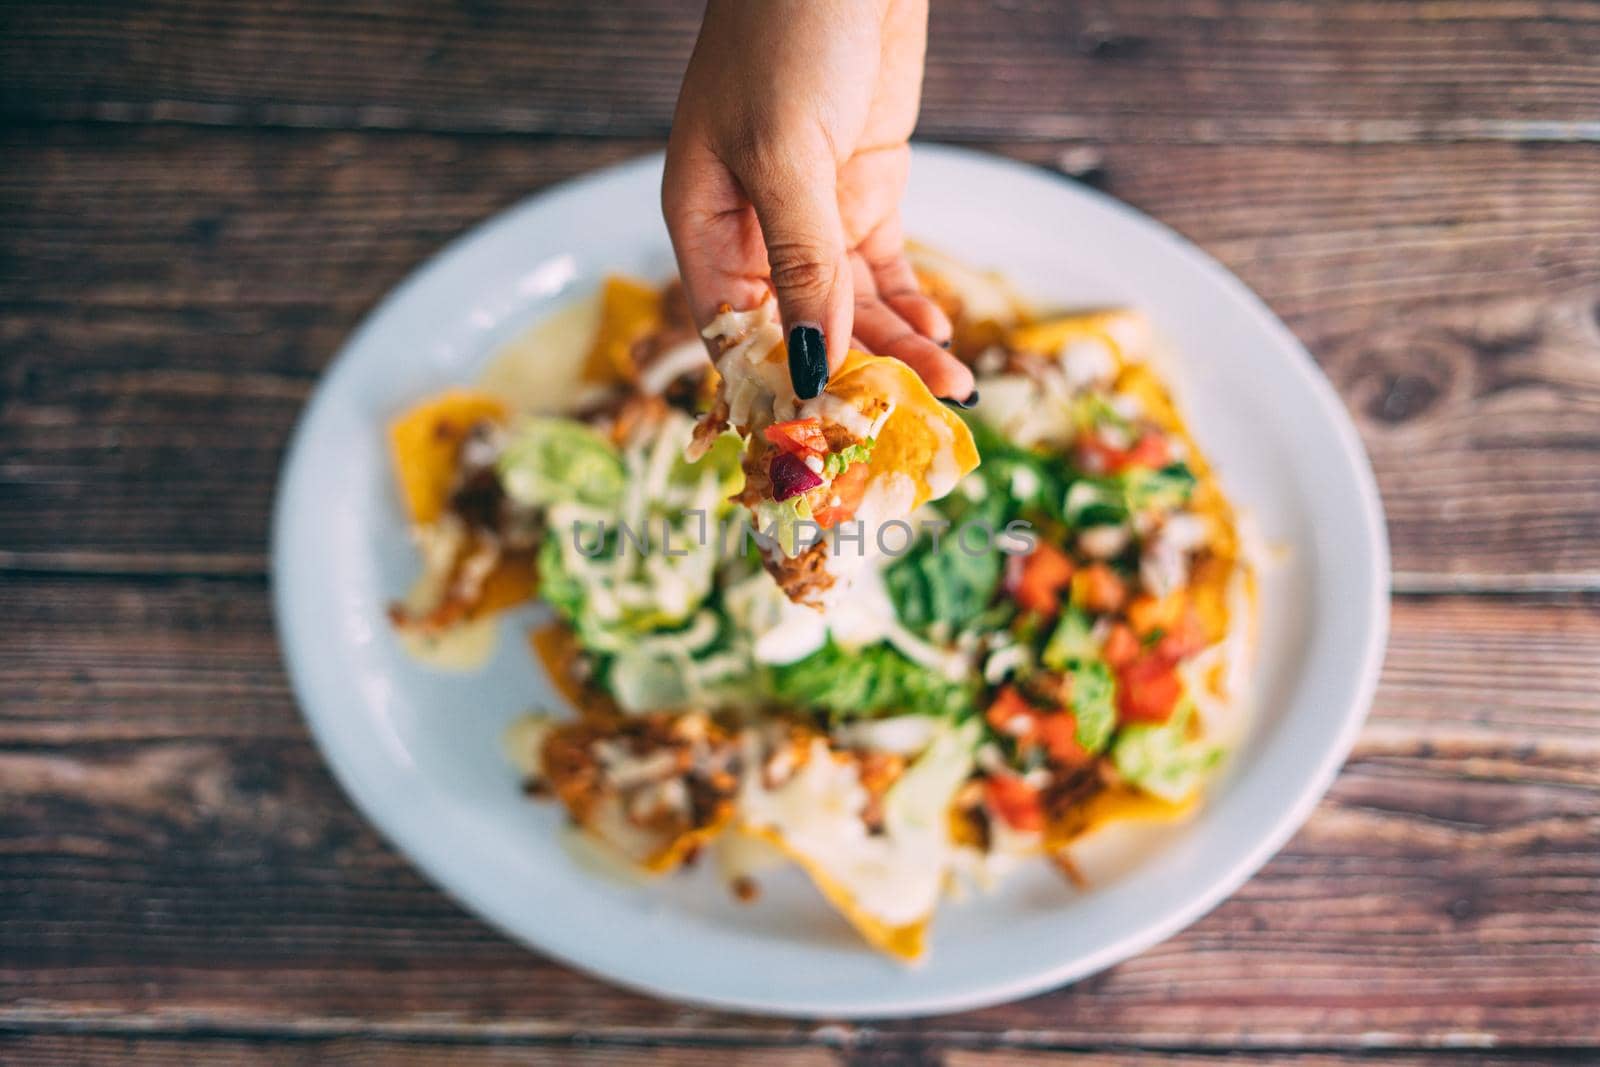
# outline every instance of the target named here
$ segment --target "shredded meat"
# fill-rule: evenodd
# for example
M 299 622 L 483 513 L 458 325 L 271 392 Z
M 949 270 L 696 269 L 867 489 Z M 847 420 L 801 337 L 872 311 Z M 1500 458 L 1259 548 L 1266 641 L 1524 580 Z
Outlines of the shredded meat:
M 710 448 L 712 444 L 729 426 L 729 408 L 725 399 L 719 396 L 710 410 L 700 418 L 693 431 L 690 443 L 686 450 L 686 456 L 692 461 L 699 459 Z
M 764 553 L 765 566 L 783 591 L 791 600 L 817 608 L 823 607 L 825 594 L 834 586 L 836 578 L 827 568 L 829 548 L 827 540 L 820 540 L 795 557 L 785 557 L 775 549 Z
M 541 751 L 545 780 L 576 821 L 583 823 L 598 802 L 608 794 L 622 797 L 630 821 L 657 832 L 678 833 L 708 825 L 725 816 L 738 780 L 728 767 L 735 753 L 729 735 L 699 712 L 676 716 L 661 714 L 568 722 L 552 730 Z M 662 803 L 677 794 L 682 804 Z
M 610 436 L 617 445 L 623 446 L 650 433 L 659 426 L 668 413 L 668 404 L 659 396 L 640 394 L 630 394 L 614 413 L 610 429 Z

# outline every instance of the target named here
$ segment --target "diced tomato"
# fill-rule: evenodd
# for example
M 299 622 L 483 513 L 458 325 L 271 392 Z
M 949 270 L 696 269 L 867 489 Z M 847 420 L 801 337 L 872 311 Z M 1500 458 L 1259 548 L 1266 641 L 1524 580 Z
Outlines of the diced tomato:
M 1081 433 L 1075 442 L 1076 458 L 1081 468 L 1092 474 L 1111 474 L 1122 467 L 1127 453 L 1123 450 L 1108 445 L 1098 436 L 1092 433 Z
M 813 507 L 813 520 L 820 528 L 827 529 L 851 519 L 862 501 L 868 481 L 869 468 L 866 462 L 857 462 L 850 465 L 817 494 L 826 500 L 822 505 Z
M 825 454 L 829 451 L 820 418 L 810 417 L 771 424 L 764 431 L 765 439 L 783 451 L 801 456 Z
M 1039 728 L 1039 738 L 1050 758 L 1062 767 L 1073 767 L 1087 762 L 1092 755 L 1077 740 L 1077 724 L 1075 716 L 1069 711 L 1062 711 L 1041 717 Z
M 1102 654 L 1107 664 L 1114 669 L 1119 669 L 1133 662 L 1141 653 L 1141 643 L 1129 626 L 1119 622 L 1113 626 L 1107 635 L 1102 650 Z
M 1123 467 L 1142 467 L 1156 469 L 1167 466 L 1171 461 L 1171 452 L 1168 442 L 1164 436 L 1156 433 L 1145 433 L 1126 454 L 1123 460 Z
M 1054 615 L 1060 610 L 1059 593 L 1072 580 L 1074 569 L 1071 559 L 1057 547 L 1041 541 L 1033 552 L 1024 559 L 1012 591 L 1017 601 L 1024 609 L 1046 615 Z
M 1023 739 L 1031 737 L 1036 727 L 1038 712 L 1019 692 L 1015 687 L 1009 685 L 1002 688 L 987 710 L 986 719 L 991 727 L 1002 734 Z M 1026 733 L 1018 733 L 1015 723 L 1020 718 L 1029 723 Z
M 1096 563 L 1078 572 L 1073 581 L 1073 598 L 1089 611 L 1097 613 L 1111 613 L 1121 608 L 1126 598 L 1126 586 L 1122 579 L 1105 563 Z
M 1203 650 L 1210 642 L 1203 626 L 1193 611 L 1184 612 L 1173 627 L 1162 635 L 1154 648 L 1158 657 L 1170 663 L 1176 663 Z
M 1146 654 L 1119 670 L 1116 697 L 1119 722 L 1159 724 L 1166 722 L 1171 715 L 1181 695 L 1181 684 L 1173 666 L 1158 656 Z
M 1013 828 L 1020 831 L 1041 831 L 1044 827 L 1044 815 L 1038 792 L 1019 777 L 1011 775 L 993 775 L 985 779 L 985 793 L 988 806 L 1004 821 Z
M 1133 467 L 1160 468 L 1171 463 L 1171 451 L 1167 439 L 1159 433 L 1150 432 L 1142 435 L 1130 448 L 1124 449 L 1111 446 L 1098 436 L 1088 433 L 1080 435 L 1076 442 L 1078 460 L 1085 470 L 1095 473 L 1115 474 Z

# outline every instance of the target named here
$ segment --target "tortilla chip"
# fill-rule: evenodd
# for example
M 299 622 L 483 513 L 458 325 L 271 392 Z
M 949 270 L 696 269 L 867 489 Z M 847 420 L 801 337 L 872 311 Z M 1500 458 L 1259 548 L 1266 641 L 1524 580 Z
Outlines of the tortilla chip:
M 662 295 L 656 288 L 620 275 L 612 275 L 605 280 L 601 298 L 600 326 L 583 366 L 582 379 L 592 383 L 630 382 L 637 374 L 632 355 L 633 344 L 661 327 L 663 311 Z
M 730 805 L 726 810 L 715 815 L 707 825 L 684 832 L 669 840 L 641 864 L 649 874 L 660 875 L 670 873 L 684 864 L 703 846 L 715 839 L 730 823 L 732 810 Z
M 776 831 L 745 825 L 741 830 L 771 845 L 800 866 L 811 879 L 828 902 L 841 913 L 865 940 L 874 947 L 905 962 L 912 962 L 923 956 L 926 950 L 926 934 L 932 919 L 931 914 L 912 923 L 896 926 L 890 925 L 863 910 L 855 901 L 847 889 L 825 873 L 815 860 L 793 848 Z
M 1080 340 L 1098 341 L 1106 344 L 1121 363 L 1128 364 L 1142 359 L 1148 342 L 1148 327 L 1143 317 L 1134 311 L 1123 309 L 1109 309 L 1068 315 L 1014 328 L 1007 333 L 1007 345 L 1014 350 L 1053 356 L 1069 343 Z
M 467 618 L 474 619 L 504 611 L 533 599 L 537 593 L 538 586 L 534 554 L 529 551 L 509 552 L 502 556 L 484 580 L 477 600 L 469 609 Z
M 1182 801 L 1174 803 L 1127 787 L 1114 787 L 1100 791 L 1084 803 L 1073 808 L 1065 818 L 1056 821 L 1046 829 L 1045 843 L 1047 850 L 1054 850 L 1108 824 L 1121 821 L 1166 822 L 1178 820 L 1193 811 L 1199 802 L 1199 791 Z
M 868 464 L 872 479 L 895 473 L 907 475 L 915 485 L 915 494 L 909 511 L 931 499 L 941 497 L 978 465 L 979 456 L 967 423 L 935 398 L 920 377 L 902 361 L 851 350 L 827 387 L 827 392 L 863 407 L 879 398 L 895 405 L 878 434 Z
M 485 420 L 502 424 L 510 417 L 505 403 L 494 396 L 467 390 L 451 390 L 405 411 L 389 425 L 391 459 L 409 515 L 416 524 L 434 523 L 446 509 L 455 475 L 458 451 L 473 425 Z
M 615 719 L 620 713 L 611 698 L 599 689 L 583 685 L 572 668 L 581 648 L 576 635 L 566 623 L 553 621 L 529 633 L 530 644 L 558 694 L 566 700 L 586 719 Z

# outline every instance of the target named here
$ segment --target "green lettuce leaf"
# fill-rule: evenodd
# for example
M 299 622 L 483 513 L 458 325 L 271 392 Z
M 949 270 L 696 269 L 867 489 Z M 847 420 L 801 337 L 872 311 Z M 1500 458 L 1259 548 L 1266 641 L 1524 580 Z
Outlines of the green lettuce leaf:
M 869 461 L 874 440 L 870 440 L 862 444 L 852 444 L 836 452 L 830 453 L 823 460 L 823 477 L 832 480 L 854 463 Z
M 1109 667 L 1098 658 L 1074 664 L 1068 672 L 1071 679 L 1070 703 L 1076 722 L 1076 739 L 1081 746 L 1091 752 L 1101 751 L 1109 742 L 1115 727 L 1116 714 L 1114 701 L 1115 683 Z
M 1188 738 L 1189 722 L 1194 712 L 1193 702 L 1187 702 L 1178 709 L 1167 723 L 1159 725 L 1129 725 L 1119 731 L 1111 750 L 1112 762 L 1119 774 L 1129 783 L 1145 792 L 1172 802 L 1182 801 L 1192 794 L 1221 759 L 1223 749 L 1208 742 Z
M 605 437 L 586 425 L 570 419 L 555 417 L 528 417 L 516 423 L 498 462 L 498 471 L 507 495 L 522 505 L 539 506 L 574 502 L 609 511 L 620 505 L 625 487 L 624 465 L 616 449 Z
M 744 442 L 741 436 L 730 430 L 719 435 L 700 459 L 692 463 L 680 457 L 674 465 L 672 480 L 680 485 L 695 485 L 707 470 L 717 472 L 720 494 L 725 498 L 738 494 L 743 489 L 745 478 L 741 463 L 744 449 Z
M 1082 609 L 1069 605 L 1063 611 L 1041 655 L 1041 662 L 1051 670 L 1066 671 L 1073 663 L 1094 660 L 1099 657 L 1099 645 L 1092 636 L 1090 619 Z
M 998 497 L 999 503 L 995 517 L 1001 526 L 1012 520 L 1037 512 L 1058 521 L 1062 518 L 1061 510 L 1071 472 L 1060 458 L 1016 444 L 980 420 L 968 417 L 968 421 L 981 459 L 977 471 L 990 497 Z
M 933 536 L 925 535 L 884 569 L 884 581 L 900 622 L 919 632 L 936 622 L 943 622 L 953 630 L 963 629 L 986 611 L 1003 574 L 1004 555 L 990 543 L 987 548 L 978 533 L 969 534 L 969 544 L 980 551 L 968 552 L 958 537 L 959 525 L 954 525 L 940 536 L 936 548 Z M 968 519 L 987 518 L 981 515 L 969 515 Z
M 772 694 L 779 702 L 821 710 L 840 721 L 898 713 L 914 713 L 953 718 L 969 714 L 975 709 L 976 687 L 972 681 L 955 682 L 912 661 L 884 642 L 850 653 L 830 641 L 823 648 L 793 663 L 773 668 L 771 675 Z

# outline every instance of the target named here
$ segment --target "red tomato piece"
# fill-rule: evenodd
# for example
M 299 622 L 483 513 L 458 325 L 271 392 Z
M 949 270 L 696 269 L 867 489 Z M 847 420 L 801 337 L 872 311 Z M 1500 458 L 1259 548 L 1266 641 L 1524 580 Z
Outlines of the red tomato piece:
M 1141 467 L 1157 469 L 1167 466 L 1171 461 L 1171 452 L 1168 442 L 1162 435 L 1155 433 L 1145 433 L 1123 457 L 1122 467 Z
M 992 811 L 1013 828 L 1020 831 L 1041 831 L 1044 827 L 1044 815 L 1038 792 L 1019 777 L 1011 775 L 989 776 L 985 781 L 985 793 L 987 802 Z
M 816 417 L 810 417 L 771 424 L 763 431 L 766 440 L 783 451 L 801 456 L 826 454 L 829 450 L 820 419 Z
M 1175 627 L 1160 638 L 1155 647 L 1156 654 L 1162 659 L 1170 663 L 1175 663 L 1194 655 L 1207 647 L 1210 642 L 1203 626 L 1193 612 L 1189 611 L 1184 614 Z
M 1127 596 L 1126 586 L 1122 579 L 1105 563 L 1096 563 L 1081 571 L 1078 580 L 1081 584 L 1081 604 L 1089 611 L 1103 614 L 1118 611 L 1123 605 Z
M 1039 737 L 1050 758 L 1060 766 L 1071 767 L 1086 763 L 1091 757 L 1091 753 L 1078 742 L 1076 734 L 1077 724 L 1075 715 L 1069 711 L 1062 711 L 1042 717 L 1039 724 Z
M 986 719 L 990 726 L 1001 734 L 1023 740 L 1031 737 L 1036 729 L 1038 712 L 1020 693 L 1015 687 L 1007 685 L 1000 690 L 986 712 Z M 1019 718 L 1027 722 L 1027 730 L 1019 734 L 1016 724 Z
M 1119 723 L 1163 724 L 1169 719 L 1181 695 L 1181 684 L 1173 666 L 1156 655 L 1144 655 L 1119 671 L 1116 697 Z
M 817 495 L 826 501 L 820 506 L 813 506 L 813 521 L 823 529 L 831 528 L 853 517 L 863 498 L 867 485 L 869 474 L 868 463 L 857 462 L 851 464 Z
M 1059 592 L 1071 582 L 1075 567 L 1070 558 L 1057 547 L 1041 541 L 1033 553 L 1027 556 L 1021 566 L 1013 593 L 1017 601 L 1024 609 L 1049 616 L 1059 612 Z
M 1115 474 L 1133 467 L 1160 468 L 1169 464 L 1172 458 L 1169 443 L 1162 434 L 1147 431 L 1130 448 L 1124 449 L 1112 446 L 1096 435 L 1087 433 L 1080 435 L 1076 442 L 1077 457 L 1081 466 L 1092 473 Z
M 1108 665 L 1114 669 L 1119 669 L 1132 663 L 1141 653 L 1141 643 L 1129 626 L 1120 622 L 1112 626 L 1106 637 L 1101 653 Z
M 1075 443 L 1076 456 L 1078 465 L 1091 474 L 1102 474 L 1113 473 L 1125 465 L 1127 451 L 1106 444 L 1098 435 L 1091 433 L 1081 433 Z

